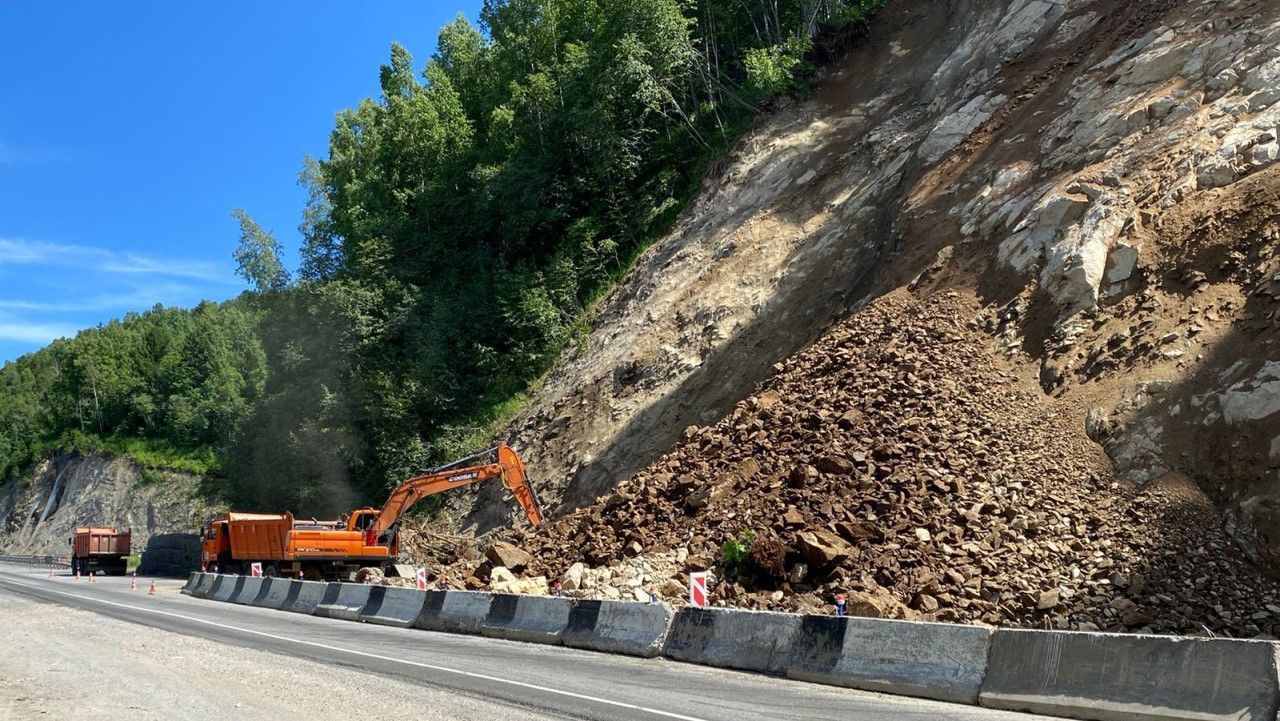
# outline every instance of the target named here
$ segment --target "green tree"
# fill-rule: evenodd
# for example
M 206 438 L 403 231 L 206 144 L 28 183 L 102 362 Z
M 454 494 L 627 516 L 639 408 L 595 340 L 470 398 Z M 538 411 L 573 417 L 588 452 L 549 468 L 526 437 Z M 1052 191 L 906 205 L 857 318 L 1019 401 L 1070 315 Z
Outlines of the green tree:
M 232 215 L 240 225 L 240 242 L 233 254 L 238 265 L 237 273 L 261 292 L 279 291 L 288 286 L 290 282 L 290 274 L 281 262 L 282 247 L 273 234 L 265 230 L 244 209 L 234 209 Z

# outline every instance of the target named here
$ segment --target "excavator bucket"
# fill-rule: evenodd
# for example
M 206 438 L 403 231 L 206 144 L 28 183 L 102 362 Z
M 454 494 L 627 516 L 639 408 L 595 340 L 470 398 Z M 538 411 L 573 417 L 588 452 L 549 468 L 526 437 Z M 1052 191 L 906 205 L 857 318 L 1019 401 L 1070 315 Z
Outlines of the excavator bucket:
M 497 447 L 497 461 L 503 468 L 503 483 L 513 494 L 523 509 L 530 523 L 535 526 L 540 525 L 544 519 L 543 510 L 535 489 L 529 480 L 524 464 L 515 452 L 504 444 Z

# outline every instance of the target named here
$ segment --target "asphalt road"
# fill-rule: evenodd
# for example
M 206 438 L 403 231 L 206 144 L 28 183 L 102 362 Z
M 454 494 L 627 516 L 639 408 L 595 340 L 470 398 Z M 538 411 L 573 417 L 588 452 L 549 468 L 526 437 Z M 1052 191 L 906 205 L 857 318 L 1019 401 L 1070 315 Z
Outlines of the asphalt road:
M 179 593 L 182 581 L 157 580 L 158 594 L 147 595 L 150 579 L 139 579 L 139 591 L 130 591 L 128 578 L 102 578 L 92 582 L 9 567 L 0 569 L 0 593 L 20 595 L 87 610 L 124 621 L 209 640 L 362 671 L 439 691 L 511 706 L 510 718 L 550 715 L 607 721 L 616 719 L 710 721 L 829 719 L 843 721 L 1022 721 L 1050 717 L 1005 712 L 850 690 L 655 659 L 641 659 L 484 638 L 385 627 L 190 598 Z M 228 673 L 235 674 L 234 654 L 228 654 Z M 424 718 L 442 717 L 424 709 Z

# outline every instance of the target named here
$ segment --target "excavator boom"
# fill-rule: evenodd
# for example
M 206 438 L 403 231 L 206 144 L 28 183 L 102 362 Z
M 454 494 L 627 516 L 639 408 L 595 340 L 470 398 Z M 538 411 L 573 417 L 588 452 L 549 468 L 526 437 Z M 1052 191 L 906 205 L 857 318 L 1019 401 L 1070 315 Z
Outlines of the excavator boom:
M 526 472 L 523 462 L 511 448 L 503 443 L 491 449 L 409 479 L 393 490 L 374 522 L 367 531 L 370 538 L 377 538 L 395 526 L 404 513 L 422 498 L 444 491 L 499 477 L 516 498 L 531 524 L 539 525 L 544 519 L 540 502 Z M 457 467 L 462 463 L 482 457 L 486 458 L 491 462 L 465 467 Z

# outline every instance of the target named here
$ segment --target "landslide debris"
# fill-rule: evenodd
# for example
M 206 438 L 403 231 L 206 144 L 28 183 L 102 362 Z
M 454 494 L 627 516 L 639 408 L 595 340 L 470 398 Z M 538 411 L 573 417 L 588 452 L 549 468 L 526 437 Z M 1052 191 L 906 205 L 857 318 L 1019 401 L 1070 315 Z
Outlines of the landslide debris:
M 871 303 L 805 351 L 775 367 L 776 375 L 714 427 L 688 428 L 679 446 L 609 494 L 541 529 L 512 537 L 533 555 L 529 573 L 571 579 L 573 595 L 614 596 L 601 588 L 649 589 L 677 601 L 685 570 L 711 567 L 720 579 L 711 598 L 718 604 L 777 610 L 827 610 L 836 592 L 850 594 L 853 613 L 1018 626 L 1259 636 L 1273 634 L 1280 619 L 1276 582 L 1260 575 L 1224 535 L 1211 504 L 1192 482 L 1170 475 L 1138 489 L 1116 477 L 1103 451 L 1088 439 L 1074 403 L 1044 395 L 1037 382 L 992 351 L 976 298 L 952 290 L 922 299 L 898 290 Z M 746 539 L 750 559 L 743 569 L 725 569 L 722 545 Z M 583 574 L 596 575 L 598 594 L 580 587 Z M 618 567 L 602 584 L 598 567 Z

